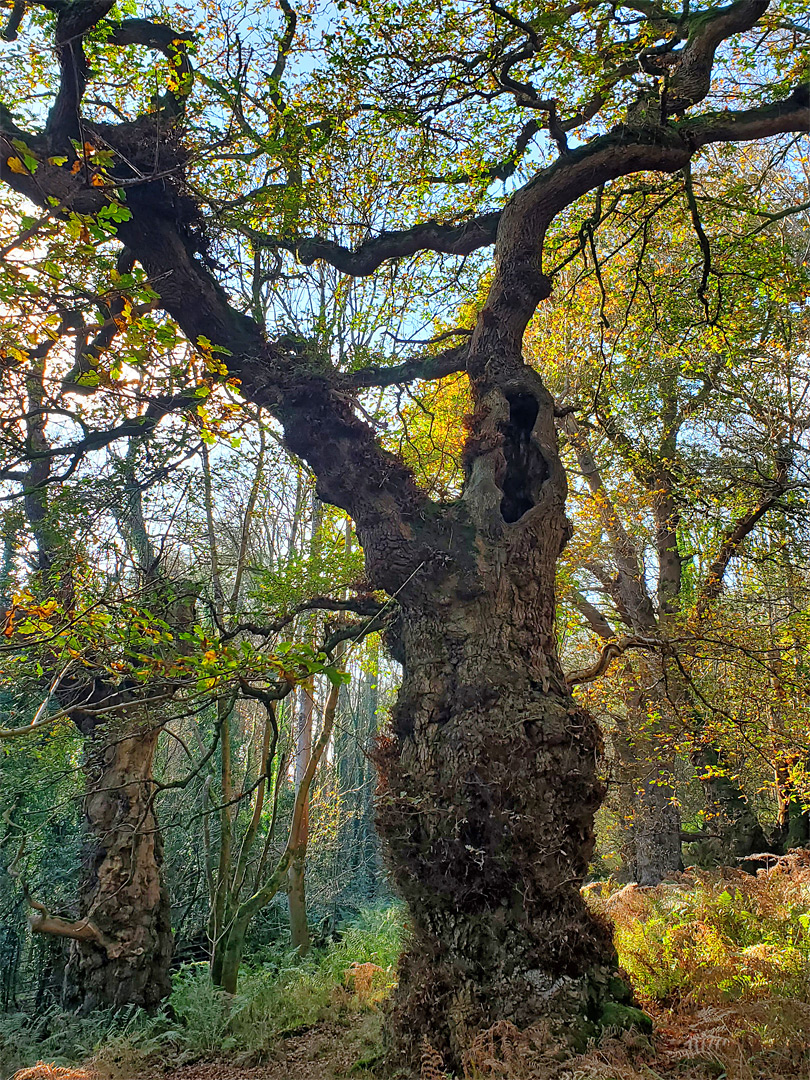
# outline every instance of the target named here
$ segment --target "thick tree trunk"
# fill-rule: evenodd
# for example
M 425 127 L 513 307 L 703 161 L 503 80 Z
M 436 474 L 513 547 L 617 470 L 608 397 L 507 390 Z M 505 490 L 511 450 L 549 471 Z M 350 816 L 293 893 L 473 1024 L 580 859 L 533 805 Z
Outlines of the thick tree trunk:
M 694 757 L 695 763 L 702 771 L 701 778 L 705 795 L 705 831 L 715 835 L 708 842 L 708 854 L 715 854 L 717 862 L 722 864 L 738 865 L 749 855 L 768 850 L 768 842 L 755 812 L 737 780 L 724 774 L 719 768 L 721 761 L 720 754 L 714 746 L 700 748 Z M 759 867 L 756 863 L 743 864 L 742 868 L 754 871 Z
M 169 966 L 173 949 L 168 896 L 161 876 L 162 843 L 153 808 L 152 763 L 160 729 L 146 724 L 98 728 L 91 739 L 84 768 L 86 779 L 85 816 L 88 835 L 84 848 L 80 900 L 81 917 L 98 930 L 97 939 L 74 940 L 65 975 L 65 1002 L 83 1011 L 134 1004 L 152 1010 L 170 991 Z
M 631 715 L 636 726 L 634 745 L 636 768 L 634 781 L 633 830 L 633 880 L 640 885 L 653 886 L 683 868 L 681 853 L 681 819 L 675 784 L 676 744 L 684 729 L 684 714 L 688 700 L 677 674 L 667 670 L 666 661 L 655 655 L 639 657 L 638 688 L 631 692 Z
M 611 844 L 619 859 L 619 869 L 612 875 L 614 879 L 623 883 L 635 882 L 636 876 L 634 823 L 636 778 L 638 774 L 638 764 L 632 739 L 629 734 L 630 722 L 628 717 L 614 717 L 614 723 L 607 738 L 606 762 L 609 779 L 606 809 L 615 829 L 615 837 Z
M 792 774 L 793 770 L 801 755 L 782 755 L 777 761 L 775 768 L 776 791 L 779 807 L 776 826 L 771 846 L 785 854 L 793 847 L 807 846 L 810 842 L 810 812 L 807 808 L 804 792 L 797 791 Z M 802 771 L 806 771 L 809 762 L 805 762 Z M 768 850 L 767 846 L 760 850 Z
M 657 721 L 650 722 L 648 696 L 639 684 L 648 681 L 646 666 L 638 671 L 627 665 L 625 675 L 633 685 L 626 692 L 627 715 L 611 732 L 617 778 L 621 791 L 617 807 L 622 839 L 620 846 L 622 860 L 621 879 L 644 885 L 656 885 L 666 876 L 681 869 L 680 813 L 676 804 L 671 769 L 665 762 L 672 756 L 663 751 L 656 737 L 664 732 L 661 716 L 668 703 L 660 702 L 656 705 Z
M 782 853 L 786 853 L 794 847 L 807 847 L 810 843 L 810 813 L 802 800 L 791 798 L 781 810 L 777 823 L 777 842 Z
M 450 575 L 440 593 L 429 586 L 418 604 L 411 588 L 395 648 L 405 670 L 395 714 L 394 740 L 381 746 L 378 820 L 399 889 L 409 905 L 413 934 L 401 963 L 392 1015 L 400 1060 L 416 1059 L 423 1035 L 441 1053 L 448 1068 L 458 1068 L 474 1032 L 505 1019 L 522 1028 L 547 1018 L 560 1035 L 581 1042 L 602 1023 L 627 1022 L 630 994 L 618 976 L 609 927 L 589 913 L 579 891 L 593 847 L 593 816 L 604 792 L 596 771 L 601 742 L 595 722 L 570 698 L 556 655 L 554 627 L 554 567 L 564 530 L 561 505 L 546 517 L 530 512 L 487 549 L 479 537 L 467 566 Z

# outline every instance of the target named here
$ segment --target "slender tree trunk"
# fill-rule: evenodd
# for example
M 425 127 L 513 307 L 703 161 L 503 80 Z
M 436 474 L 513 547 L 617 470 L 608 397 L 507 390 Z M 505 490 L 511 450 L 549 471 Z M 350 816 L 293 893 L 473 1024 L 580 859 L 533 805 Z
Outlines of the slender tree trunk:
M 307 794 L 301 816 L 290 842 L 295 851 L 288 872 L 288 896 L 291 942 L 292 947 L 302 956 L 308 952 L 310 945 L 306 899 L 305 870 L 309 823 L 309 798 Z M 301 685 L 295 763 L 295 786 L 297 795 L 309 764 L 312 750 L 314 707 L 314 678 Z
M 273 871 L 266 880 L 262 881 L 252 896 L 236 906 L 231 920 L 229 933 L 223 951 L 220 986 L 228 993 L 236 993 L 239 972 L 247 931 L 253 917 L 268 904 L 283 887 L 288 878 L 289 868 L 296 855 L 295 841 L 301 834 L 300 822 L 304 815 L 315 773 L 331 738 L 338 698 L 338 687 L 332 686 L 325 706 L 323 728 L 311 752 L 307 766 L 296 793 L 288 842 Z
M 97 1008 L 135 1004 L 147 1009 L 155 1008 L 170 990 L 169 966 L 173 949 L 168 895 L 162 877 L 162 843 L 153 808 L 152 763 L 160 729 L 146 723 L 99 727 L 90 739 L 85 763 L 86 791 L 84 807 L 88 836 L 83 850 L 80 889 L 80 915 L 97 929 L 99 940 L 74 940 L 65 974 L 66 1003 L 86 1013 Z
M 354 832 L 355 836 L 354 845 L 355 877 L 364 895 L 370 901 L 375 894 L 381 879 L 380 850 L 379 841 L 374 825 L 374 798 L 375 778 L 373 766 L 370 756 L 377 731 L 377 712 L 379 701 L 379 653 L 375 658 L 372 672 L 367 674 L 365 684 L 358 703 L 357 730 L 358 736 L 358 801 Z
M 680 818 L 669 773 L 674 756 L 670 751 L 662 755 L 668 733 L 667 721 L 673 712 L 670 702 L 655 689 L 662 684 L 662 670 L 657 661 L 638 658 L 636 677 L 631 680 L 627 698 L 628 712 L 637 729 L 624 731 L 624 745 L 616 748 L 633 797 L 631 842 L 628 846 L 628 876 L 645 885 L 657 884 L 663 877 L 681 867 L 680 840 Z M 617 607 L 631 631 L 658 640 L 662 630 L 646 585 L 638 546 L 627 531 L 608 492 L 587 437 L 571 415 L 564 422 L 583 475 L 591 491 L 605 533 L 610 542 L 617 574 L 610 582 Z M 669 485 L 665 477 L 659 477 L 653 485 L 659 559 L 659 606 L 665 620 L 677 596 L 682 566 L 674 533 L 673 506 L 664 496 Z M 658 720 L 651 718 L 647 703 L 652 703 Z
M 294 852 L 288 873 L 288 903 L 292 946 L 301 957 L 309 951 L 310 939 L 307 915 L 305 873 L 309 826 L 309 797 L 307 793 L 295 836 L 291 840 Z M 300 703 L 296 745 L 295 768 L 295 787 L 297 796 L 311 759 L 313 741 L 314 698 L 315 686 L 314 678 L 310 678 L 300 688 Z M 311 509 L 309 547 L 310 558 L 317 561 L 321 555 L 322 544 L 320 532 L 322 512 L 322 505 L 314 489 L 311 493 Z M 310 645 L 314 642 L 318 619 L 311 618 L 305 622 L 305 637 Z
M 232 764 L 232 736 L 231 723 L 234 703 L 232 699 L 221 698 L 217 702 L 218 722 L 220 726 L 220 808 L 219 812 L 220 838 L 215 887 L 209 920 L 209 936 L 212 942 L 211 975 L 215 984 L 219 985 L 221 978 L 221 966 L 224 944 L 229 932 L 233 865 L 233 820 L 234 814 Z

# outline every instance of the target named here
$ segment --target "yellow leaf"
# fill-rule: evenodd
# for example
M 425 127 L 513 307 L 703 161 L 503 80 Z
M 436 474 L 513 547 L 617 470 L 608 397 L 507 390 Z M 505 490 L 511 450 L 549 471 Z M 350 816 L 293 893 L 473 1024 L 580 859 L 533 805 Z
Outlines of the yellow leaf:
M 7 158 L 7 165 L 11 172 L 22 175 L 29 175 L 28 171 L 20 158 L 15 156 Z

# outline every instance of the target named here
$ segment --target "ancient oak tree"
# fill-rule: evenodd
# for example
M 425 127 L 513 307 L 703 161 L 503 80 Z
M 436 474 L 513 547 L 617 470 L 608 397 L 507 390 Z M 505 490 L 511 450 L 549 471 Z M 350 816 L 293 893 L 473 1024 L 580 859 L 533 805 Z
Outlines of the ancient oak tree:
M 316 475 L 318 496 L 351 514 L 365 553 L 368 584 L 395 597 L 399 613 L 389 644 L 404 670 L 390 741 L 379 748 L 379 820 L 396 881 L 410 908 L 413 933 L 402 967 L 392 1018 L 402 1058 L 413 1057 L 424 1034 L 454 1067 L 472 1031 L 506 1018 L 521 1027 L 543 1018 L 576 1039 L 629 1013 L 608 930 L 588 912 L 578 892 L 593 844 L 593 816 L 603 794 L 597 771 L 599 731 L 569 694 L 555 645 L 555 562 L 569 535 L 552 397 L 521 351 L 526 327 L 553 287 L 543 243 L 553 221 L 593 190 L 640 171 L 674 173 L 712 144 L 768 139 L 810 128 L 809 98 L 798 49 L 806 34 L 789 8 L 754 0 L 697 9 L 650 0 L 380 6 L 359 0 L 322 11 L 305 26 L 285 0 L 273 33 L 261 41 L 254 25 L 198 32 L 198 73 L 182 11 L 157 22 L 120 16 L 110 0 L 25 0 L 15 6 L 5 37 L 53 48 L 57 64 L 51 106 L 0 111 L 0 179 L 48 220 L 90 223 L 121 209 L 114 239 L 146 273 L 163 309 L 196 348 L 215 351 L 243 396 L 275 417 L 290 448 Z M 351 278 L 425 265 L 424 252 L 461 260 L 493 247 L 487 296 L 462 343 L 423 356 L 355 358 L 340 364 L 294 333 L 275 334 L 255 316 L 262 306 L 239 298 L 241 275 L 252 275 L 254 298 L 296 283 L 277 268 L 291 255 L 305 266 L 322 260 Z M 361 401 L 364 391 L 446 376 L 464 372 L 470 392 L 463 488 L 454 500 L 432 501 L 370 423 Z M 364 218 L 362 176 L 382 175 L 391 204 Z M 355 154 L 355 187 L 340 184 L 341 161 Z

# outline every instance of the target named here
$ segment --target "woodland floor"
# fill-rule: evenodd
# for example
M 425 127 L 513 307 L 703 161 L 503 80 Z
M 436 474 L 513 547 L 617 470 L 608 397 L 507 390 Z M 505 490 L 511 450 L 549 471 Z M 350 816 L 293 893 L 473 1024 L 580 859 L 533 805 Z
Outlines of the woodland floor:
M 240 1064 L 232 1058 L 216 1061 L 197 1062 L 172 1069 L 167 1062 L 162 1071 L 154 1062 L 148 1073 L 142 1072 L 132 1080 L 240 1080 L 339 1080 L 346 1077 L 362 1080 L 372 1075 L 362 1065 L 364 1058 L 374 1056 L 378 1046 L 380 1024 L 378 1017 L 360 1014 L 350 1023 L 322 1022 L 303 1032 L 288 1035 L 280 1041 L 269 1060 L 259 1065 Z
M 707 1008 L 674 1013 L 663 1010 L 655 1019 L 655 1031 L 651 1040 L 631 1033 L 605 1040 L 587 1053 L 566 1061 L 554 1060 L 553 1052 L 520 1038 L 510 1044 L 509 1031 L 494 1031 L 472 1048 L 474 1058 L 463 1080 L 705 1080 L 810 1080 L 810 1014 L 802 1009 L 792 1020 L 796 1036 L 787 1035 L 782 1045 L 764 1048 L 757 1036 L 759 1016 L 734 1009 Z M 231 1055 L 218 1059 L 201 1060 L 173 1068 L 170 1062 L 153 1056 L 135 1072 L 125 1063 L 106 1057 L 99 1070 L 92 1065 L 74 1070 L 36 1067 L 18 1072 L 17 1080 L 391 1080 L 373 1066 L 380 1047 L 380 1015 L 365 1013 L 338 1022 L 324 1021 L 281 1039 L 268 1059 L 260 1064 Z M 422 1069 L 421 1080 L 444 1080 L 447 1075 L 431 1068 Z
M 653 1035 L 609 1032 L 585 1054 L 561 1061 L 559 1045 L 539 1026 L 521 1033 L 505 1021 L 474 1038 L 466 1052 L 463 1072 L 453 1080 L 810 1080 L 810 850 L 799 850 L 753 876 L 731 868 L 683 873 L 653 889 L 599 884 L 588 888 L 589 904 L 613 921 L 619 958 L 654 1026 Z M 61 1035 L 48 1034 L 23 1012 L 0 1022 L 0 1077 L 15 1076 L 15 1080 L 396 1080 L 384 1068 L 382 1033 L 385 999 L 393 984 L 400 941 L 396 910 L 367 915 L 365 926 L 346 930 L 338 943 L 306 964 L 246 973 L 235 1008 L 213 990 L 204 964 L 177 975 L 168 1014 L 116 1037 L 101 1032 L 70 1050 L 65 1041 L 78 1021 L 57 1013 Z M 7 1069 L 2 1062 L 32 1062 L 49 1054 L 84 1067 Z M 452 1080 L 429 1047 L 419 1080 Z
M 601 1045 L 567 1062 L 554 1062 L 543 1054 L 522 1054 L 519 1047 L 506 1050 L 496 1035 L 486 1050 L 484 1041 L 477 1047 L 479 1060 L 468 1073 L 469 1080 L 498 1077 L 507 1080 L 810 1080 L 810 1054 L 807 1049 L 808 1029 L 780 1047 L 764 1050 L 750 1034 L 735 1037 L 740 1018 L 722 1010 L 703 1009 L 684 1014 L 661 1013 L 652 1040 L 634 1035 L 605 1039 Z M 176 1069 L 155 1067 L 131 1080 L 242 1080 L 378 1080 L 388 1080 L 381 1072 L 368 1069 L 379 1048 L 379 1018 L 358 1017 L 352 1025 L 323 1022 L 306 1031 L 281 1040 L 271 1060 L 259 1065 L 238 1064 L 231 1060 L 199 1062 Z M 423 1069 L 422 1080 L 445 1080 L 442 1075 Z

